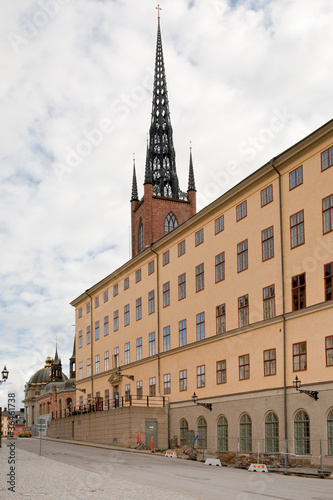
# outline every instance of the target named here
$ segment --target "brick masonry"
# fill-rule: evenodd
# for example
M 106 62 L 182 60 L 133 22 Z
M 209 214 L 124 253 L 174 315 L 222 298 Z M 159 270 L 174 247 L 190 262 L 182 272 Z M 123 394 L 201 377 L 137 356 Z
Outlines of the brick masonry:
M 196 191 L 188 191 L 188 201 L 153 196 L 153 186 L 147 183 L 144 187 L 144 198 L 140 201 L 131 201 L 131 208 L 132 242 L 132 255 L 133 257 L 139 253 L 138 241 L 139 227 L 140 221 L 142 218 L 144 235 L 144 248 L 150 245 L 164 235 L 164 225 L 165 219 L 170 212 L 174 213 L 179 225 L 186 221 L 196 213 Z

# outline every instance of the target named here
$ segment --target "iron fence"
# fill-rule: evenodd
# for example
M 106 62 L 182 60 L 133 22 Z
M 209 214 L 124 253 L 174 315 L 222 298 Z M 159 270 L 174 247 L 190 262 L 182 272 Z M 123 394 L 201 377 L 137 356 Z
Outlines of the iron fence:
M 133 406 L 138 407 L 155 408 L 167 406 L 167 399 L 163 396 L 153 396 L 145 395 L 139 396 L 128 394 L 130 395 L 123 396 L 119 398 L 114 398 L 106 400 L 102 398 L 96 398 L 77 401 L 73 404 L 68 405 L 65 409 L 52 412 L 52 419 L 64 418 L 75 415 L 110 410 L 114 410 L 118 408 L 131 407 Z
M 260 438 L 252 438 L 251 436 L 239 437 L 204 435 L 197 434 L 192 432 L 188 440 L 174 440 L 182 446 L 193 448 L 199 460 L 203 460 L 208 456 L 219 457 L 223 465 L 241 468 L 247 468 L 252 463 L 258 463 L 266 465 L 268 469 L 275 472 L 309 474 L 315 472 L 323 476 L 327 476 L 333 474 L 333 439 L 311 439 L 307 437 L 295 439 L 282 440 L 270 437 Z

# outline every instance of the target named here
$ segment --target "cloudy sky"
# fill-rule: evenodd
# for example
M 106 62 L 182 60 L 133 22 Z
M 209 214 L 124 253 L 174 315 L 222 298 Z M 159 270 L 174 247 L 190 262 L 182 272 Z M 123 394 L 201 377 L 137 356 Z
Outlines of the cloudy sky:
M 73 344 L 74 311 L 69 302 L 125 262 L 129 255 L 130 206 L 132 159 L 135 152 L 140 197 L 143 193 L 143 179 L 147 133 L 149 129 L 157 22 L 156 1 L 147 0 L 2 0 L 0 20 L 0 132 L 0 250 L 1 254 L 0 337 L 0 371 L 5 363 L 10 372 L 8 383 L 0 385 L 0 406 L 6 406 L 7 392 L 16 392 L 17 407 L 22 406 L 24 384 L 55 350 L 55 337 L 66 372 Z M 190 140 L 192 144 L 199 210 L 249 174 L 332 118 L 332 86 L 333 6 L 330 0 L 161 0 L 161 27 L 178 174 L 181 188 L 186 191 Z

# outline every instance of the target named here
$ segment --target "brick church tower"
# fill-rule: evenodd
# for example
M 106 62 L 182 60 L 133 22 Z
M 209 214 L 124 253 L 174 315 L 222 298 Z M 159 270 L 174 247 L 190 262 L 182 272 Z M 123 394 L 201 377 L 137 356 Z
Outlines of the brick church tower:
M 143 198 L 139 201 L 135 165 L 133 167 L 131 206 L 132 258 L 152 243 L 184 222 L 196 213 L 196 193 L 192 157 L 192 151 L 190 153 L 188 187 L 187 192 L 182 192 L 179 188 L 179 184 L 176 169 L 175 156 L 166 82 L 160 25 L 160 17 L 158 17 L 158 23 L 156 53 L 152 109 L 151 123 L 147 147 Z

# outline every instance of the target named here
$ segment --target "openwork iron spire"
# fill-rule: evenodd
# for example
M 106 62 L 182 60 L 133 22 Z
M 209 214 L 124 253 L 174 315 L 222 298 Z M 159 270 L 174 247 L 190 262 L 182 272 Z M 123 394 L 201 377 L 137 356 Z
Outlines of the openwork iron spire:
M 154 195 L 176 199 L 180 199 L 179 184 L 176 170 L 175 157 L 175 152 L 173 144 L 173 135 L 170 117 L 165 70 L 164 63 L 160 25 L 160 20 L 158 17 L 158 25 L 154 82 L 151 123 L 149 135 L 149 143 L 147 153 L 145 179 L 145 184 L 152 184 Z
M 131 201 L 137 201 L 139 200 L 138 195 L 137 183 L 135 165 L 135 160 L 133 157 L 133 171 L 132 186 L 132 190 Z
M 190 153 L 189 170 L 188 187 L 188 191 L 196 191 L 195 182 L 193 165 L 192 154 L 192 147 L 190 147 Z

